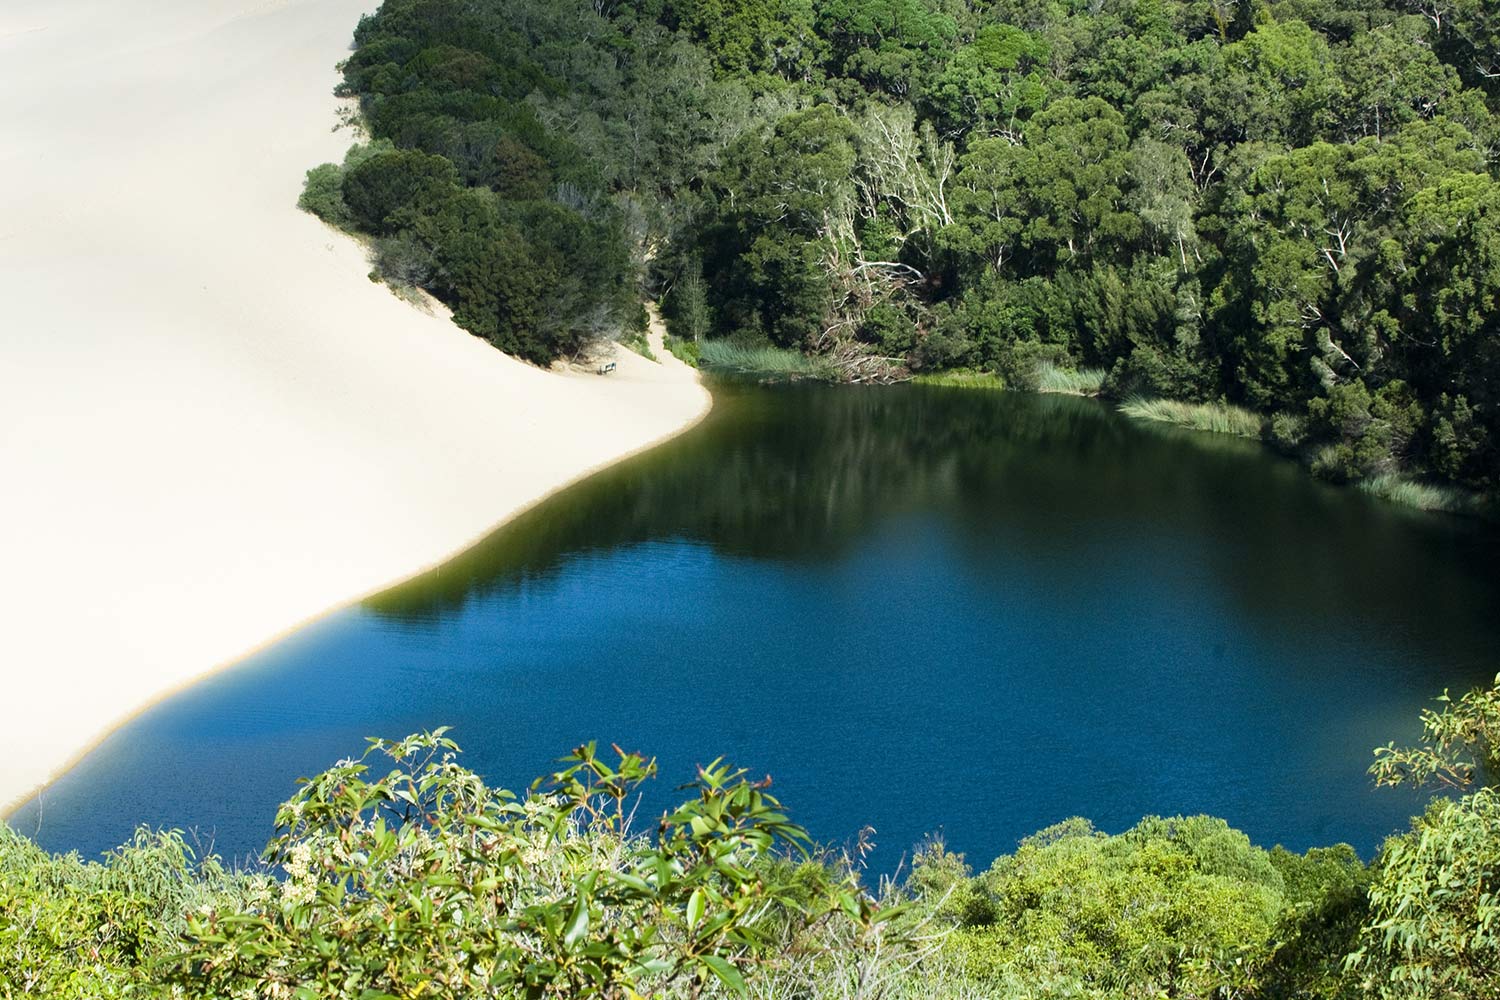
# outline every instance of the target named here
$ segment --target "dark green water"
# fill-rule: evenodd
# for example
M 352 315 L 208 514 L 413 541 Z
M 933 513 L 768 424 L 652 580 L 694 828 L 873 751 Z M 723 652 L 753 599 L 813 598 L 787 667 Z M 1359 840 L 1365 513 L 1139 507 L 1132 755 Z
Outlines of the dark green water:
M 523 785 L 580 740 L 599 739 L 658 754 L 665 774 L 645 808 L 663 806 L 695 764 L 722 755 L 773 778 L 792 814 L 824 841 L 842 842 L 872 824 L 882 871 L 931 833 L 983 864 L 1038 828 L 1080 814 L 1113 832 L 1152 812 L 1221 814 L 1265 845 L 1351 842 L 1367 855 L 1420 805 L 1411 795 L 1373 790 L 1364 774 L 1373 745 L 1416 735 L 1415 714 L 1438 691 L 1483 683 L 1497 670 L 1497 532 L 1490 526 L 1392 509 L 1353 491 L 1330 489 L 1250 444 L 1136 425 L 1089 401 L 907 386 L 891 390 L 725 390 L 702 428 L 549 501 L 437 573 L 322 623 L 145 714 L 12 819 L 48 847 L 95 853 L 125 839 L 137 823 L 192 828 L 231 856 L 258 851 L 293 781 L 363 747 L 363 737 L 452 725 L 471 765 L 498 784 Z

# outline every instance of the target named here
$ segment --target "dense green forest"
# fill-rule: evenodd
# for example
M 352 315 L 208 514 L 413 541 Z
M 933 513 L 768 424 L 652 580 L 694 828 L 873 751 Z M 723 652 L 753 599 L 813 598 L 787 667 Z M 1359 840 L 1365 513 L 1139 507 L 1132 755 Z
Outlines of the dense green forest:
M 1424 713 L 1426 740 L 1417 748 L 1380 748 L 1372 772 L 1380 784 L 1445 787 L 1407 833 L 1392 836 L 1368 867 L 1346 845 L 1298 853 L 1260 849 L 1222 821 L 1206 817 L 1151 818 L 1113 837 L 1075 819 L 1037 833 L 980 874 L 938 841 L 921 847 L 901 877 L 867 883 L 859 844 L 836 854 L 813 848 L 766 786 L 717 761 L 701 769 L 684 802 L 654 822 L 630 824 L 638 791 L 657 774 L 654 759 L 585 745 L 521 796 L 488 787 L 457 761 L 457 747 L 440 732 L 384 742 L 310 780 L 279 810 L 262 869 L 229 872 L 216 858 L 196 860 L 180 834 L 143 832 L 100 864 L 46 853 L 0 824 L 0 997 L 150 997 L 324 1000 L 744 996 L 839 1000 L 978 998 L 1104 1000 L 1355 1000 L 1495 1000 L 1500 991 L 1500 686 L 1497 682 Z
M 898 374 L 960 368 L 990 372 L 1023 389 L 1050 373 L 1097 369 L 1084 383 L 1117 398 L 1150 397 L 1248 407 L 1264 436 L 1337 481 L 1418 475 L 1481 493 L 1496 489 L 1500 346 L 1493 303 L 1500 286 L 1500 119 L 1500 12 L 1481 0 L 390 0 L 361 23 L 343 75 L 372 140 L 310 175 L 305 206 L 373 238 L 378 269 L 393 281 L 423 286 L 452 307 L 461 325 L 510 352 L 543 363 L 642 325 L 641 297 L 660 297 L 679 338 L 785 348 Z

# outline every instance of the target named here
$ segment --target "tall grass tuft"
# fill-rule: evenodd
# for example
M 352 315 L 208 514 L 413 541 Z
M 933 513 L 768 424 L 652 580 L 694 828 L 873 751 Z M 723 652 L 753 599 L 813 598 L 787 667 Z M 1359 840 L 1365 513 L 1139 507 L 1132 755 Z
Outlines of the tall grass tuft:
M 991 372 L 955 370 L 930 373 L 917 374 L 910 380 L 916 384 L 996 390 L 1006 389 L 1005 380 L 999 375 Z
M 1358 483 L 1361 490 L 1393 503 L 1419 510 L 1457 513 L 1469 510 L 1473 506 L 1472 499 L 1461 491 L 1453 488 L 1419 482 L 1397 474 L 1386 473 L 1363 480 Z
M 1061 368 L 1050 362 L 1042 362 L 1036 370 L 1036 388 L 1038 392 L 1084 396 L 1093 396 L 1099 394 L 1107 372 L 1101 369 L 1092 369 L 1070 370 Z
M 805 379 L 829 380 L 833 378 L 833 370 L 825 360 L 809 357 L 797 351 L 766 346 L 752 347 L 721 340 L 703 342 L 699 354 L 699 367 L 722 376 L 752 379 L 758 381 L 795 381 Z
M 1167 423 L 1192 429 L 1254 439 L 1262 438 L 1264 421 L 1258 414 L 1240 407 L 1224 403 L 1194 403 L 1175 400 L 1135 398 L 1125 402 L 1120 408 L 1123 413 L 1133 418 Z

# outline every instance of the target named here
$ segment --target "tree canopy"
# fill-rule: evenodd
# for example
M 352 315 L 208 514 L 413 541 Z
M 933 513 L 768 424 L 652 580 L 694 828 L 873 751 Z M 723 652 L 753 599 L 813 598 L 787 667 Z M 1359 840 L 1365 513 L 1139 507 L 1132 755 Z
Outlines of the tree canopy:
M 1069 0 L 1040 4 L 1009 0 L 389 0 L 362 21 L 343 75 L 381 152 L 360 163 L 321 167 L 310 176 L 308 207 L 375 237 L 381 271 L 443 297 L 465 327 L 522 356 L 545 363 L 622 330 L 640 296 L 661 295 L 670 323 L 688 335 L 874 359 L 898 372 L 958 366 L 994 372 L 1025 388 L 1041 364 L 1104 370 L 1103 392 L 1250 407 L 1319 473 L 1343 481 L 1416 474 L 1484 493 L 1500 486 L 1496 238 L 1500 19 L 1480 0 Z

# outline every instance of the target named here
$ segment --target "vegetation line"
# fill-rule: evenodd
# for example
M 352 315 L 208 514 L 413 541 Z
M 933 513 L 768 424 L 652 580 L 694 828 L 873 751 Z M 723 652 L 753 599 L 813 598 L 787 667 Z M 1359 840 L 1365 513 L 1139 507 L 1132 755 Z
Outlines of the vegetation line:
M 1150 818 L 1113 837 L 1076 818 L 1039 832 L 980 874 L 939 841 L 918 849 L 906 878 L 867 885 L 856 854 L 817 851 L 762 784 L 717 760 L 702 769 L 686 800 L 641 831 L 629 825 L 637 794 L 657 771 L 655 760 L 583 745 L 522 796 L 491 788 L 462 766 L 443 731 L 383 742 L 309 780 L 279 811 L 263 869 L 231 873 L 216 858 L 195 859 L 180 834 L 142 832 L 99 865 L 47 854 L 0 825 L 0 996 L 348 997 L 778 997 L 955 1000 L 962 997 L 1204 997 L 1427 1000 L 1494 1000 L 1500 980 L 1500 919 L 1490 901 L 1500 887 L 1500 750 L 1490 737 L 1500 723 L 1499 679 L 1425 714 L 1422 746 L 1379 748 L 1372 774 L 1381 785 L 1437 785 L 1448 789 L 1367 867 L 1347 844 L 1300 853 L 1254 847 L 1244 834 L 1211 817 Z

